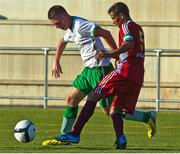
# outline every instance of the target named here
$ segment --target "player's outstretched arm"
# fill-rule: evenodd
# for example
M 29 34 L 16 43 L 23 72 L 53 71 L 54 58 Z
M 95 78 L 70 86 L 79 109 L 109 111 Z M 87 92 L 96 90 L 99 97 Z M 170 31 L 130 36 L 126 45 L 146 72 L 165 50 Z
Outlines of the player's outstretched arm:
M 52 76 L 56 76 L 54 77 L 58 78 L 61 76 L 59 75 L 63 73 L 61 67 L 60 63 L 60 59 L 65 48 L 67 43 L 63 40 L 65 39 L 61 39 L 58 43 L 56 51 L 56 53 L 53 59 L 52 70 Z

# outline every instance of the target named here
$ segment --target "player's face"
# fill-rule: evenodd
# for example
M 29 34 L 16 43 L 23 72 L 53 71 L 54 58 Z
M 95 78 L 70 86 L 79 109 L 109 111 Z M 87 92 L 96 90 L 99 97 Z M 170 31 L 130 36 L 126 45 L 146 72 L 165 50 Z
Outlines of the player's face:
M 67 30 L 69 27 L 68 23 L 64 16 L 63 16 L 59 17 L 60 18 L 50 20 L 52 24 L 53 25 L 57 28 L 64 30 Z
M 122 19 L 120 15 L 117 15 L 112 12 L 110 14 L 112 21 L 113 19 L 113 24 L 114 24 L 119 27 L 120 27 L 120 26 L 122 23 Z

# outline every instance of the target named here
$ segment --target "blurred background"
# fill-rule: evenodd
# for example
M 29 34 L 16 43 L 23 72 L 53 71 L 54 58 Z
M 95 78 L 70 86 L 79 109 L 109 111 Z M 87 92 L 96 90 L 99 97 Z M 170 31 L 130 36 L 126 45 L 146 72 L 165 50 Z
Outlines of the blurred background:
M 66 50 L 63 55 L 61 62 L 63 73 L 60 79 L 54 79 L 51 75 L 51 69 L 52 59 L 55 52 L 55 48 L 58 41 L 64 34 L 63 30 L 58 30 L 51 26 L 47 17 L 47 13 L 50 7 L 58 4 L 64 6 L 68 12 L 72 15 L 80 16 L 97 23 L 106 29 L 110 30 L 117 43 L 118 35 L 118 28 L 114 26 L 107 12 L 108 8 L 118 0 L 0 0 L 0 87 L 0 105 L 16 105 L 51 106 L 63 106 L 65 101 L 64 99 L 71 89 L 71 84 L 76 76 L 83 68 L 81 58 L 75 44 L 71 43 L 67 46 Z M 137 106 L 139 108 L 152 108 L 156 110 L 163 109 L 180 109 L 180 63 L 179 59 L 180 55 L 180 15 L 179 11 L 180 5 L 180 0 L 123 0 L 129 7 L 131 17 L 143 27 L 145 34 L 146 53 L 145 68 L 145 81 L 139 99 Z

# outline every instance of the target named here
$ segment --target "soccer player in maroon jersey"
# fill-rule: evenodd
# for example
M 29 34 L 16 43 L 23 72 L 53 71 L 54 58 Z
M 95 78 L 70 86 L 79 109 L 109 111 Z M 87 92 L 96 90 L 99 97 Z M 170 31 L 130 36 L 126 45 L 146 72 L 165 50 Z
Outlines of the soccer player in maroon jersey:
M 110 113 L 113 123 L 114 128 L 116 135 L 116 140 L 115 144 L 117 149 L 126 149 L 127 140 L 124 134 L 123 129 L 123 121 L 122 112 L 133 114 L 136 105 L 140 90 L 143 84 L 144 74 L 144 56 L 145 52 L 144 37 L 144 33 L 140 25 L 139 25 L 132 20 L 129 14 L 129 10 L 127 6 L 123 2 L 118 2 L 111 6 L 108 12 L 112 19 L 114 24 L 119 27 L 119 48 L 116 49 L 107 53 L 103 52 L 98 52 L 96 56 L 98 60 L 110 57 L 115 58 L 119 57 L 119 62 L 114 70 L 107 75 L 100 81 L 96 87 L 88 96 L 87 101 L 80 114 L 71 132 L 65 135 L 60 136 L 59 139 L 61 141 L 65 141 L 73 143 L 78 143 L 80 140 L 80 134 L 82 129 L 85 124 L 89 119 L 93 113 L 95 109 L 96 105 L 99 100 L 108 96 L 115 96 L 111 106 Z

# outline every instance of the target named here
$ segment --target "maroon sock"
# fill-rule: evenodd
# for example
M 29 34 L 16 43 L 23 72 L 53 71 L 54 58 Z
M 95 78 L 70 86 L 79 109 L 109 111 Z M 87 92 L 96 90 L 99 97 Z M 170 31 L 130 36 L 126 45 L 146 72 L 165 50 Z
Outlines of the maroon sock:
M 113 124 L 116 135 L 117 138 L 123 134 L 123 120 L 120 113 L 114 113 L 111 115 L 112 121 L 113 119 Z
M 93 113 L 95 109 L 97 102 L 89 101 L 88 100 L 82 109 L 74 126 L 72 130 L 72 133 L 76 134 L 80 134 L 81 132 L 81 131 L 88 120 L 89 120 Z

